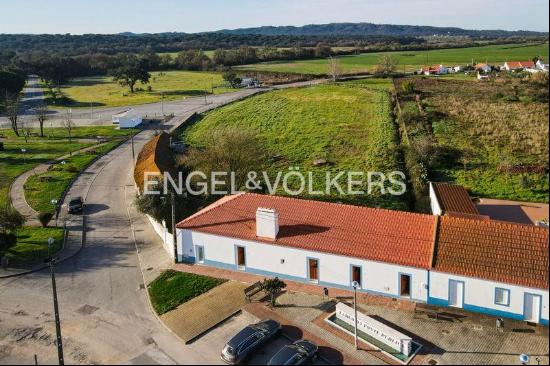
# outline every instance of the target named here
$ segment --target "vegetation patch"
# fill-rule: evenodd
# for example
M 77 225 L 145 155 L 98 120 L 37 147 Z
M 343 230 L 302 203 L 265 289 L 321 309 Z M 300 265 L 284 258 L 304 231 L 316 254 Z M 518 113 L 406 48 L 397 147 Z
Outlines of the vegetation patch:
M 148 286 L 149 294 L 154 308 L 157 314 L 161 315 L 198 296 L 227 281 L 225 280 L 188 273 L 180 272 L 172 270 L 168 270 L 164 272 Z
M 374 79 L 369 81 L 320 85 L 303 88 L 276 91 L 252 97 L 211 112 L 183 132 L 182 138 L 190 146 L 200 149 L 207 145 L 214 131 L 234 128 L 255 134 L 267 156 L 262 162 L 273 182 L 279 172 L 287 173 L 291 167 L 298 168 L 306 175 L 312 172 L 314 190 L 326 189 L 326 174 L 331 173 L 333 177 L 342 172 L 382 172 L 386 174 L 401 169 L 399 158 L 396 130 L 393 122 L 391 101 L 388 91 L 391 86 L 391 81 Z M 332 191 L 327 195 L 301 195 L 308 198 L 398 209 L 407 208 L 401 196 L 381 195 L 377 193 L 351 196 Z M 299 182 L 289 180 L 289 186 L 296 188 Z M 346 176 L 340 182 L 346 188 Z
M 17 242 L 13 245 L 9 247 L 2 253 L 0 253 L 0 257 L 5 256 L 8 258 L 10 264 L 21 264 L 36 263 L 59 251 L 62 247 L 63 243 L 63 229 L 59 228 L 46 228 L 24 227 L 15 231 L 16 238 Z M 52 247 L 48 249 L 48 239 L 52 237 L 55 241 Z

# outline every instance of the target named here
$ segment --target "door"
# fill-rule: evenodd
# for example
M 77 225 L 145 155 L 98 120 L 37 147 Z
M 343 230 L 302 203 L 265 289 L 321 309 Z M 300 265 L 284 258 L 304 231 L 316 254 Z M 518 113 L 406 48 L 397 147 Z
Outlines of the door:
M 237 266 L 240 268 L 244 268 L 246 265 L 246 257 L 245 248 L 243 247 L 237 247 Z
M 308 259 L 309 275 L 309 280 L 312 281 L 317 282 L 319 279 L 319 261 L 316 259 Z
M 411 276 L 409 275 L 401 274 L 400 277 L 400 296 L 403 297 L 411 297 Z
M 451 280 L 449 282 L 449 306 L 459 308 L 463 308 L 464 304 L 464 283 L 459 281 Z
M 352 266 L 352 283 L 355 282 L 357 282 L 361 288 L 362 285 L 361 277 L 361 267 L 357 266 Z
M 196 259 L 197 263 L 204 263 L 205 258 L 204 251 L 204 247 L 202 246 L 197 246 L 196 249 Z
M 540 323 L 541 303 L 541 297 L 538 295 L 529 294 L 525 294 L 524 305 L 524 320 L 528 322 L 535 323 Z

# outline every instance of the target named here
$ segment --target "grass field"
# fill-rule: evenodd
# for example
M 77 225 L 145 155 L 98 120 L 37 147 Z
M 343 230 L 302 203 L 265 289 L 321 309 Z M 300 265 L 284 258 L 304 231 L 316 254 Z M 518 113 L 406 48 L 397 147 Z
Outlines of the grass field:
M 264 163 L 273 181 L 278 171 L 288 172 L 289 167 L 299 167 L 304 174 L 311 171 L 314 178 L 314 188 L 325 189 L 326 173 L 330 172 L 335 176 L 340 172 L 357 171 L 362 172 L 377 171 L 387 173 L 399 169 L 395 130 L 391 114 L 391 106 L 387 90 L 392 86 L 390 80 L 369 80 L 358 82 L 320 85 L 304 88 L 275 91 L 252 97 L 208 113 L 199 121 L 183 132 L 183 139 L 192 146 L 201 146 L 214 130 L 229 126 L 253 131 L 258 134 L 261 142 L 273 158 Z M 382 196 L 374 195 L 342 196 L 334 192 L 327 196 L 311 196 L 310 198 L 392 208 L 403 208 L 403 201 L 401 197 Z M 325 166 L 315 166 L 314 161 L 318 159 L 325 159 L 329 164 Z
M 25 197 L 28 204 L 37 212 L 48 212 L 55 213 L 55 206 L 50 202 L 54 199 L 59 200 L 62 194 L 79 172 L 92 162 L 97 157 L 109 151 L 119 143 L 118 141 L 112 141 L 100 146 L 93 150 L 67 158 L 64 165 L 58 164 L 48 171 L 42 174 L 32 176 L 27 181 L 25 185 Z
M 87 77 L 71 79 L 67 84 L 62 86 L 61 91 L 66 98 L 61 103 L 58 99 L 58 105 L 53 105 L 52 99 L 47 97 L 48 104 L 52 107 L 90 108 L 92 105 L 96 107 L 112 107 L 160 102 L 163 96 L 165 100 L 173 100 L 213 93 L 218 94 L 232 90 L 226 87 L 220 73 L 206 72 L 174 71 L 165 72 L 152 72 L 149 84 L 145 85 L 138 83 L 136 87 L 136 92 L 132 94 L 127 87 L 122 87 L 108 76 Z M 151 86 L 152 91 L 147 91 L 147 86 Z
M 225 282 L 225 280 L 171 270 L 168 270 L 164 272 L 149 285 L 148 289 L 152 304 L 157 314 L 161 315 L 194 298 L 204 293 Z
M 549 113 L 547 85 L 542 85 L 510 78 L 505 78 L 493 82 L 481 83 L 477 81 L 418 79 L 415 84 L 425 97 L 423 102 L 436 144 L 441 156 L 439 160 L 434 166 L 432 175 L 435 180 L 453 181 L 470 189 L 474 196 L 536 202 L 549 202 L 548 153 Z
M 35 263 L 39 262 L 43 259 L 47 258 L 49 254 L 54 254 L 61 249 L 63 241 L 63 229 L 59 228 L 46 228 L 24 227 L 16 230 L 17 243 L 6 250 L 4 254 L 9 259 L 9 263 L 14 264 L 20 264 Z M 52 237 L 55 241 L 52 247 L 48 249 L 48 239 Z
M 530 60 L 536 56 L 542 56 L 546 61 L 549 57 L 548 43 L 543 44 L 524 44 L 496 45 L 468 48 L 421 51 L 405 51 L 368 53 L 357 55 L 338 57 L 346 74 L 351 73 L 371 72 L 382 54 L 391 54 L 398 63 L 398 71 L 411 71 L 416 70 L 425 65 L 441 64 L 450 65 L 458 65 L 471 63 L 472 59 L 476 62 L 487 62 L 493 64 L 501 64 L 508 60 Z M 324 59 L 317 59 L 289 62 L 272 62 L 241 66 L 237 69 L 256 71 L 265 71 L 308 74 L 327 74 L 328 62 Z

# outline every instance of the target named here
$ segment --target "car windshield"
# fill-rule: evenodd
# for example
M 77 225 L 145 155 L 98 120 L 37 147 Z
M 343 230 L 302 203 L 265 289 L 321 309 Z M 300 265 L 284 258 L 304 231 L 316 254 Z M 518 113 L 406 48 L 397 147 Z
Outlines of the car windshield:
M 72 199 L 70 202 L 70 204 L 79 204 L 81 203 L 81 199 L 79 198 L 75 198 L 77 199 Z

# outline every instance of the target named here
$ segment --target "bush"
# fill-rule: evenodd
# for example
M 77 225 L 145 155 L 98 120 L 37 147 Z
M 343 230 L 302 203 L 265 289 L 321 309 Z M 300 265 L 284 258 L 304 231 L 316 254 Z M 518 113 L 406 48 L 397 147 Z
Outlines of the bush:
M 14 230 L 24 225 L 25 219 L 22 215 L 10 206 L 6 206 L 8 207 L 0 208 L 0 231 Z
M 41 224 L 44 228 L 48 226 L 53 217 L 53 214 L 49 212 L 40 212 L 38 216 L 38 220 L 39 220 Z
M 68 165 L 65 167 L 65 171 L 71 173 L 78 173 L 78 168 L 73 165 Z
M 16 240 L 16 235 L 12 233 L 0 233 L 0 251 L 4 251 L 8 249 L 8 248 L 16 243 L 17 239 Z
M 413 82 L 411 81 L 405 81 L 401 86 L 402 91 L 404 95 L 410 95 L 414 93 L 415 93 L 415 86 Z

